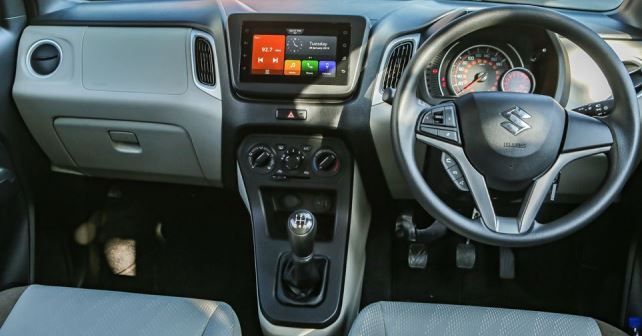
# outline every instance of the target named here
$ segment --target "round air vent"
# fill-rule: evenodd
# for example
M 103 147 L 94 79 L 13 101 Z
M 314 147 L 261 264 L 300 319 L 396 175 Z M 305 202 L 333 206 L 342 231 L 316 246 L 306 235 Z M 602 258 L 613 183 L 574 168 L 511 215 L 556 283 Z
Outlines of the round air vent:
M 27 61 L 31 71 L 38 76 L 45 77 L 50 75 L 56 71 L 62 60 L 62 54 L 60 46 L 56 43 L 50 40 L 41 40 L 34 44 L 29 51 Z

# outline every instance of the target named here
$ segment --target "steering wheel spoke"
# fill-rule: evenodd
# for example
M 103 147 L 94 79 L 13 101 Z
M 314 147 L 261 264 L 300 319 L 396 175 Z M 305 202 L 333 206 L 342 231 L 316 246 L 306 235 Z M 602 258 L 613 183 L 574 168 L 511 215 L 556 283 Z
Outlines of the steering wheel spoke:
M 566 110 L 567 120 L 566 133 L 562 148 L 562 153 L 581 152 L 588 149 L 603 147 L 610 147 L 613 143 L 613 137 L 610 129 L 608 125 L 599 119 L 576 112 Z
M 600 145 L 596 147 L 595 146 L 562 153 L 550 169 L 544 174 L 536 179 L 528 190 L 522 204 L 517 221 L 519 232 L 528 232 L 536 222 L 536 217 L 551 189 L 558 175 L 565 166 L 574 161 L 582 158 L 610 151 L 611 145 Z
M 498 221 L 484 176 L 475 169 L 467 158 L 462 147 L 455 143 L 436 136 L 427 136 L 422 134 L 422 132 L 418 132 L 416 136 L 417 140 L 427 145 L 440 150 L 450 155 L 459 166 L 461 170 L 463 177 L 467 183 L 469 189 L 479 213 L 482 222 L 490 229 L 498 232 L 501 230 L 500 226 L 503 222 Z

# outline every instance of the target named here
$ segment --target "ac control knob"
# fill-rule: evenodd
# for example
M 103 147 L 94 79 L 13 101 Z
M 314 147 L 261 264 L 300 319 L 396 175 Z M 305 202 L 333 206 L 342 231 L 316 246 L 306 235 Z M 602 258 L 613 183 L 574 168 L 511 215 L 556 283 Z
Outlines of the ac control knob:
M 254 170 L 265 173 L 271 171 L 274 167 L 275 160 L 274 159 L 275 154 L 273 150 L 269 146 L 265 145 L 257 145 L 250 150 L 248 154 L 248 158 L 250 167 Z
M 315 155 L 313 161 L 313 167 L 316 172 L 321 173 L 330 174 L 334 174 L 338 172 L 340 165 L 339 159 L 337 155 L 334 151 L 328 149 L 324 149 L 318 151 Z
M 302 152 L 295 149 L 291 149 L 283 156 L 282 161 L 286 169 L 291 170 L 295 170 L 301 167 L 302 162 L 303 164 L 304 156 Z

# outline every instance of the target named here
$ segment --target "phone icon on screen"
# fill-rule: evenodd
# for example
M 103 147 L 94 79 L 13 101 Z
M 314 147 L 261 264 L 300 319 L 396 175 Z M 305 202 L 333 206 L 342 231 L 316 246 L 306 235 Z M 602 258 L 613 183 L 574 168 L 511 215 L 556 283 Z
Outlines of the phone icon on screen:
M 316 75 L 318 71 L 319 63 L 317 60 L 303 60 L 302 63 L 302 68 L 304 72 L 304 74 L 308 76 L 312 76 Z

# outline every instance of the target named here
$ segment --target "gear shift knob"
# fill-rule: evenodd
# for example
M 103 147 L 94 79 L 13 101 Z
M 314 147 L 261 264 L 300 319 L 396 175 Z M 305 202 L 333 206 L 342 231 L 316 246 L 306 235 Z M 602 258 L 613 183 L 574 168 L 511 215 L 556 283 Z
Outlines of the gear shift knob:
M 297 210 L 291 214 L 288 220 L 288 236 L 292 251 L 292 258 L 296 261 L 302 263 L 310 261 L 313 257 L 314 243 L 317 227 L 316 217 L 309 210 Z

